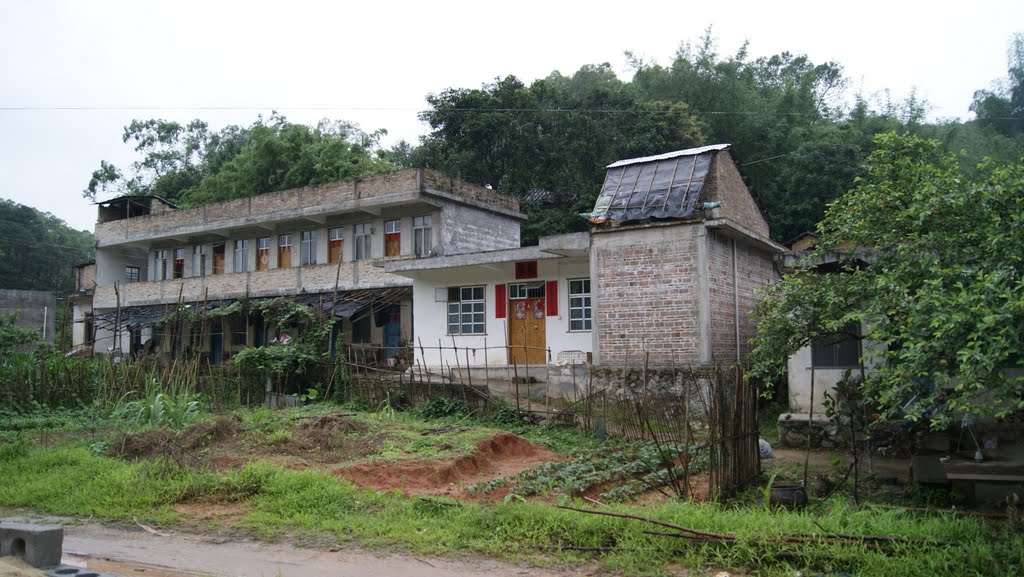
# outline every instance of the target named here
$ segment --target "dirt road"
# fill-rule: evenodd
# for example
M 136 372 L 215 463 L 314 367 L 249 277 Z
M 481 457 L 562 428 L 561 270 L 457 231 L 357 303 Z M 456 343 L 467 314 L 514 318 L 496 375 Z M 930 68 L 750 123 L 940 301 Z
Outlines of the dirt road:
M 163 536 L 142 531 L 113 528 L 93 524 L 65 527 L 63 563 L 122 576 L 159 577 L 207 576 L 256 577 L 302 577 L 309 576 L 388 577 L 406 575 L 425 577 L 566 577 L 593 575 L 596 568 L 580 568 L 574 571 L 545 569 L 507 564 L 487 560 L 463 561 L 396 555 L 377 555 L 363 550 L 347 548 L 333 551 L 300 548 L 284 544 L 272 544 L 234 540 L 226 541 L 214 536 L 169 533 Z

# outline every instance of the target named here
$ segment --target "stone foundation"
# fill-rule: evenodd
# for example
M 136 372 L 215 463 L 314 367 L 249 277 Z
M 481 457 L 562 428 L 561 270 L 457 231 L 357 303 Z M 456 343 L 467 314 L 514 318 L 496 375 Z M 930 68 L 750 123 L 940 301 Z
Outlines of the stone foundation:
M 828 449 L 838 448 L 841 444 L 839 439 L 833 437 L 828 431 L 829 419 L 823 415 L 815 414 L 812 421 L 809 414 L 803 413 L 784 413 L 778 417 L 778 442 L 780 447 L 787 448 L 806 448 L 808 444 L 808 435 L 811 435 L 811 448 Z

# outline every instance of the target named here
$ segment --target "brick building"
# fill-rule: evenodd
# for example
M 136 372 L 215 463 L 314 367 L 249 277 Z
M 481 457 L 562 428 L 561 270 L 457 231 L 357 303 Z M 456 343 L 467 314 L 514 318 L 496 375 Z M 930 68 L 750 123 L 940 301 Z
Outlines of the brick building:
M 154 337 L 153 325 L 177 302 L 210 307 L 238 300 L 289 295 L 314 306 L 341 296 L 342 338 L 346 344 L 368 344 L 381 351 L 372 360 L 383 364 L 400 345 L 423 343 L 414 353 L 423 368 L 449 374 L 454 366 L 470 371 L 506 370 L 511 365 L 538 368 L 530 375 L 554 380 L 568 368 L 589 362 L 608 368 L 647 360 L 654 367 L 744 360 L 754 331 L 749 317 L 757 287 L 777 280 L 772 258 L 784 249 L 769 240 L 768 222 L 725 145 L 714 145 L 610 164 L 587 232 L 541 238 L 538 246 L 520 247 L 519 227 L 524 218 L 515 199 L 426 170 L 411 170 L 179 210 L 157 198 L 121 198 L 100 204 L 97 228 L 96 285 L 93 300 L 97 352 L 138 350 Z M 219 330 L 212 326 L 199 341 L 150 344 L 162 352 L 197 351 L 217 362 L 246 346 L 265 344 L 274 334 L 250 319 Z M 472 352 L 468 358 L 446 358 L 446 346 Z
M 208 310 L 244 299 L 292 296 L 312 306 L 333 307 L 335 315 L 342 317 L 345 341 L 393 348 L 412 338 L 411 283 L 406 278 L 383 271 L 379 263 L 442 254 L 452 254 L 519 247 L 519 225 L 524 219 L 516 199 L 427 170 L 411 169 L 354 180 L 275 192 L 181 210 L 157 197 L 121 197 L 99 204 L 96 232 L 95 286 L 91 301 L 95 352 L 119 354 L 151 352 L 175 355 L 186 351 L 207 356 L 217 364 L 243 347 L 267 344 L 277 331 L 241 314 L 227 322 L 217 322 L 165 343 L 155 327 L 180 305 L 195 310 Z M 75 319 L 86 319 L 84 302 Z M 79 345 L 86 341 L 85 331 L 77 331 Z
M 450 371 L 444 367 L 501 368 L 510 365 L 548 365 L 550 378 L 555 379 L 565 365 L 591 360 L 595 366 L 610 367 L 642 363 L 645 358 L 655 367 L 734 362 L 746 359 L 754 331 L 750 316 L 757 288 L 778 279 L 772 258 L 784 249 L 770 240 L 767 219 L 725 145 L 716 145 L 617 162 L 609 166 L 604 185 L 589 220 L 595 224 L 589 233 L 541 238 L 538 247 L 383 263 L 386 271 L 411 278 L 416 306 L 415 334 L 420 341 L 474 350 L 473 359 L 445 359 L 443 345 L 419 352 L 425 366 Z

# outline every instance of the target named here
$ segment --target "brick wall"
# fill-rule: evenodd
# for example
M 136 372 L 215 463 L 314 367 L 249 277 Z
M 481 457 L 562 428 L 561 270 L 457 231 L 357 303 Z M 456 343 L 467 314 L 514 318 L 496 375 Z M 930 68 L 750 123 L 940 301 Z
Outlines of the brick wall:
M 758 298 L 756 292 L 758 288 L 776 281 L 777 277 L 771 255 L 740 241 L 736 241 L 736 283 L 733 287 L 733 239 L 713 231 L 708 234 L 708 278 L 710 313 L 710 335 L 713 360 L 728 363 L 736 360 L 736 311 L 739 310 L 739 342 L 741 359 L 745 359 L 751 350 L 750 340 L 755 336 L 755 326 L 750 316 Z
M 422 180 L 423 190 L 428 191 L 432 190 L 449 193 L 479 203 L 518 212 L 519 208 L 519 202 L 517 198 L 478 186 L 466 183 L 438 172 L 424 169 L 422 173 Z
M 368 198 L 380 196 L 396 192 L 405 192 L 422 190 L 417 186 L 416 169 L 411 169 L 396 172 L 371 176 L 356 181 L 354 193 L 356 198 Z
M 732 240 L 716 232 L 711 232 L 707 235 L 708 251 L 708 281 L 711 351 L 713 361 L 725 363 L 730 363 L 736 361 L 736 304 L 734 298 Z
M 748 229 L 767 238 L 769 234 L 769 226 L 741 176 L 740 172 L 728 151 L 720 151 L 715 154 L 705 184 L 706 194 L 701 198 L 702 202 L 720 201 L 723 205 L 713 214 L 735 221 Z
M 94 289 L 96 285 L 96 264 L 94 263 L 84 265 L 76 266 L 76 283 L 75 290 L 80 291 L 90 291 Z
M 740 317 L 741 356 L 745 359 L 750 352 L 752 347 L 750 342 L 755 335 L 755 325 L 750 316 L 759 297 L 756 292 L 760 287 L 777 282 L 779 277 L 774 267 L 771 254 L 738 242 L 737 246 L 739 305 Z
M 354 181 L 344 181 L 262 194 L 253 197 L 208 204 L 199 207 L 158 212 L 147 215 L 96 224 L 96 238 L 100 244 L 117 242 L 132 239 L 142 239 L 168 233 L 184 227 L 196 227 L 211 226 L 235 219 L 265 216 L 272 219 L 276 213 L 297 212 L 304 214 L 318 214 L 358 199 L 368 199 L 395 194 L 434 191 L 450 194 L 472 202 L 518 212 L 519 204 L 515 198 L 450 178 L 434 171 L 418 169 L 408 169 L 400 171 L 370 176 Z
M 600 363 L 605 366 L 626 363 L 642 363 L 646 351 L 652 366 L 700 362 L 699 296 L 698 277 L 699 269 L 697 244 L 702 238 L 696 235 L 699 225 L 678 225 L 666 227 L 649 228 L 639 227 L 595 234 L 592 241 L 592 275 L 594 279 L 595 317 L 598 333 Z

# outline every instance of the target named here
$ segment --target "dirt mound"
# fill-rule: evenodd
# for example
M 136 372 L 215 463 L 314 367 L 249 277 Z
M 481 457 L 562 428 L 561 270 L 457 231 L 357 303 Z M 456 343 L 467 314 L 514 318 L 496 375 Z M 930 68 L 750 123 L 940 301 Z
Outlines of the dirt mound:
M 129 460 L 135 460 L 165 457 L 182 464 L 195 465 L 199 464 L 197 450 L 234 437 L 240 431 L 240 420 L 236 417 L 220 416 L 211 421 L 204 421 L 190 426 L 177 434 L 165 428 L 152 429 L 136 433 L 124 433 L 112 443 L 106 455 Z
M 144 431 L 137 433 L 125 433 L 118 436 L 107 451 L 107 455 L 128 460 L 134 460 L 164 456 L 170 456 L 174 457 L 180 453 L 180 449 L 175 441 L 175 434 L 169 430 L 160 428 Z
M 302 451 L 321 450 L 342 450 L 347 453 L 366 442 L 360 442 L 358 438 L 361 434 L 367 432 L 368 426 L 362 422 L 336 415 L 322 415 L 305 419 L 295 430 L 292 441 L 293 447 Z
M 195 449 L 203 447 L 232 438 L 240 431 L 242 421 L 236 416 L 218 416 L 214 420 L 197 423 L 188 427 L 178 434 L 178 439 L 183 448 L 190 449 Z
M 473 454 L 462 457 L 452 462 L 440 461 L 411 461 L 392 463 L 368 463 L 335 470 L 334 474 L 358 485 L 377 490 L 400 489 L 407 493 L 418 494 L 450 494 L 461 491 L 454 485 L 464 481 L 482 481 L 515 474 L 556 458 L 551 451 L 510 433 L 502 433 L 479 442 Z

